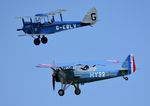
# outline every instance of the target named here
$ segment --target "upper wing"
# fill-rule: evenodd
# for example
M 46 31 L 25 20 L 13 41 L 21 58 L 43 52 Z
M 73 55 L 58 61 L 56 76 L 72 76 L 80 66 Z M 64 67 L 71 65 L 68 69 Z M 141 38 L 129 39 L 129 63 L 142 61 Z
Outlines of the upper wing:
M 62 70 L 72 70 L 74 68 L 71 66 L 67 66 L 69 67 L 65 66 L 63 66 L 57 67 L 59 66 L 56 67 L 55 65 L 51 64 L 39 64 L 35 67 L 42 68 L 50 68 L 54 71 L 60 70 L 64 71 Z
M 94 66 L 99 67 L 104 67 L 112 65 L 114 66 L 114 64 L 118 64 L 121 63 L 117 60 L 107 60 L 103 61 L 84 61 L 80 62 L 82 61 L 78 62 L 66 63 L 62 63 L 48 64 L 40 64 L 35 67 L 44 68 L 50 68 L 55 71 L 55 70 L 59 68 L 62 69 L 71 69 L 75 66 L 80 67 L 91 66 L 96 67 Z
M 50 15 L 52 15 L 52 16 L 57 14 L 61 14 L 67 10 L 63 9 L 58 9 L 58 10 L 47 13 L 43 13 L 35 14 L 35 17 L 46 17 Z
M 117 60 L 107 60 L 103 61 L 80 61 L 76 62 L 64 63 L 55 63 L 55 69 L 57 67 L 64 67 L 77 66 L 86 66 L 84 65 L 95 66 L 93 65 L 97 66 L 101 66 L 103 67 L 113 64 L 117 64 L 121 63 Z M 51 66 L 53 64 L 48 64 Z M 53 65 L 53 66 L 54 66 L 54 65 Z

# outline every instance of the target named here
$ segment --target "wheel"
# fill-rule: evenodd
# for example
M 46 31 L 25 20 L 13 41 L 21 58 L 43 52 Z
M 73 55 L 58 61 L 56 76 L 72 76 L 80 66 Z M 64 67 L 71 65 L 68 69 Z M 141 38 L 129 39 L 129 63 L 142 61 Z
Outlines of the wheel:
M 77 95 L 79 95 L 81 92 L 81 90 L 79 89 L 75 89 L 74 93 Z
M 41 41 L 44 45 L 45 44 L 49 41 L 48 40 L 44 35 L 41 39 Z
M 58 92 L 59 95 L 62 96 L 64 95 L 64 90 L 62 89 L 61 88 Z
M 125 77 L 125 80 L 128 80 L 128 77 Z
M 40 40 L 41 39 L 38 38 L 34 39 L 34 43 L 35 45 L 39 45 L 40 44 Z

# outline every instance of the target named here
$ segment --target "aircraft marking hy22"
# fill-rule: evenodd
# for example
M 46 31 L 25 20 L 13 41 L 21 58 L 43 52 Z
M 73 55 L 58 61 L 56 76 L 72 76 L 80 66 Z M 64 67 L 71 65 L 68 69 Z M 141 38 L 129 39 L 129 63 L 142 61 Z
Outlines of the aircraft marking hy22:
M 47 35 L 62 31 L 72 29 L 81 27 L 86 26 L 90 26 L 94 25 L 97 21 L 97 12 L 96 8 L 93 8 L 89 10 L 85 16 L 82 21 L 63 21 L 62 14 L 62 13 L 66 11 L 66 10 L 63 9 L 57 10 L 54 12 L 47 13 L 41 14 L 36 14 L 36 15 L 32 17 L 29 16 L 25 17 L 17 17 L 21 19 L 22 19 L 23 27 L 21 29 L 17 29 L 17 31 L 22 31 L 26 34 L 24 35 L 29 35 L 33 37 L 34 39 L 34 43 L 35 45 L 39 45 L 41 41 L 44 44 L 46 44 L 48 41 L 47 37 L 44 35 Z M 56 21 L 54 16 L 57 14 L 61 15 L 60 16 L 60 21 Z M 31 20 L 29 21 L 25 21 L 25 18 L 29 18 Z
M 52 64 L 41 64 L 37 65 L 37 67 L 42 68 L 50 68 L 53 70 L 52 79 L 52 83 L 54 91 L 55 89 L 55 82 L 60 82 L 61 84 L 61 88 L 58 92 L 59 96 L 63 96 L 67 88 L 71 85 L 73 85 L 75 88 L 74 94 L 79 95 L 81 92 L 79 85 L 81 84 L 88 83 L 96 81 L 109 79 L 111 78 L 122 77 L 126 80 L 128 80 L 127 74 L 128 76 L 136 71 L 136 67 L 135 60 L 133 54 L 130 54 L 125 60 L 122 64 L 121 62 L 122 65 L 120 66 L 120 62 L 119 62 L 115 60 L 100 61 L 93 63 L 88 62 L 84 62 L 65 64 L 56 64 L 58 65 Z M 119 65 L 119 66 L 115 67 L 115 64 Z

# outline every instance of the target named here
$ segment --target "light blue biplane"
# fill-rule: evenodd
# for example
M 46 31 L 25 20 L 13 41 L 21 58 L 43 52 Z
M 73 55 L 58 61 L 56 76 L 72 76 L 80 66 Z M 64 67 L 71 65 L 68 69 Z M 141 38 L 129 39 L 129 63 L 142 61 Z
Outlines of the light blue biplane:
M 128 76 L 136 71 L 136 67 L 135 60 L 133 54 L 130 54 L 120 66 L 120 62 L 116 60 L 111 60 L 92 62 L 78 62 L 66 64 L 41 64 L 37 65 L 37 67 L 44 68 L 51 68 L 53 71 L 52 77 L 52 81 L 53 89 L 55 89 L 55 82 L 60 82 L 61 84 L 61 88 L 58 92 L 59 96 L 63 96 L 67 88 L 71 85 L 72 85 L 75 87 L 75 91 L 74 91 L 76 95 L 79 95 L 81 92 L 79 85 L 81 84 L 88 83 L 96 81 L 109 79 L 111 78 L 122 77 L 126 80 L 128 80 L 127 74 Z

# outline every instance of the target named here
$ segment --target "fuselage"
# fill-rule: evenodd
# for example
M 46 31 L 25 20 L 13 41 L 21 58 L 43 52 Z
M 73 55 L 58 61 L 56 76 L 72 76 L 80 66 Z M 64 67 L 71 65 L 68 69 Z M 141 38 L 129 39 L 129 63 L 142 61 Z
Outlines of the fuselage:
M 68 83 L 71 83 L 71 81 L 74 81 L 74 83 L 87 83 L 95 81 L 103 80 L 122 76 L 125 75 L 129 74 L 126 72 L 124 72 L 122 75 L 122 71 L 117 69 L 96 69 L 95 67 L 91 67 L 93 68 L 87 70 L 83 70 L 79 69 L 81 70 L 67 71 L 68 70 L 64 71 L 60 71 L 58 76 L 61 81 L 65 80 Z M 122 70 L 124 71 L 126 70 Z M 66 82 L 63 82 L 65 83 L 66 83 Z M 58 81 L 59 83 L 59 80 Z
M 108 79 L 116 77 L 119 77 L 120 75 L 118 70 L 112 70 L 114 71 L 110 70 L 111 71 L 107 70 L 106 71 L 102 70 L 104 71 L 98 70 L 94 71 L 90 71 L 84 72 L 74 72 L 75 77 L 76 76 L 81 76 L 75 80 L 77 81 L 75 82 L 80 83 L 85 83 L 101 80 Z
M 29 22 L 25 22 L 23 28 L 24 33 L 31 34 L 40 34 L 38 35 L 46 34 L 50 34 L 58 32 L 65 30 L 73 29 L 76 28 L 86 26 L 91 24 L 87 23 L 83 23 L 79 21 L 61 21 L 63 22 L 59 21 L 56 21 L 52 23 L 48 22 L 43 23 L 39 22 L 33 23 Z

